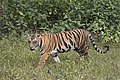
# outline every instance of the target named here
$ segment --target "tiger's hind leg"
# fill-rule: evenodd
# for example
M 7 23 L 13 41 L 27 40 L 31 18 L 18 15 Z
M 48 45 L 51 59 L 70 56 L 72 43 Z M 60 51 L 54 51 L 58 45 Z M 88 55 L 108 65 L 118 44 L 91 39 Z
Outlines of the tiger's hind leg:
M 60 60 L 57 53 L 54 53 L 50 55 L 53 57 L 53 58 L 55 62 L 60 62 Z
M 74 50 L 81 56 L 79 57 L 86 56 L 88 55 L 88 52 L 84 50 L 76 49 Z
M 75 51 L 79 53 L 80 56 L 87 56 L 88 55 L 89 43 L 88 44 L 86 40 L 84 43 L 83 41 L 83 43 L 80 47 L 76 48 L 75 47 Z
M 83 59 L 88 61 L 88 56 L 89 58 L 87 50 L 83 50 L 75 49 L 75 50 L 79 55 L 81 58 L 83 55 Z
M 82 56 L 88 56 L 88 52 L 86 51 L 81 51 L 78 53 Z

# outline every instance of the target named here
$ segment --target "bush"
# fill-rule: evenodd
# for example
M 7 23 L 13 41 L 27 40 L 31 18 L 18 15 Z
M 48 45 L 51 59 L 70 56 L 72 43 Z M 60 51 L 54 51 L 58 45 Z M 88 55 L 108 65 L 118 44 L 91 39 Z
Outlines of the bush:
M 23 32 L 30 32 L 33 30 L 37 30 L 41 32 L 47 31 L 50 32 L 58 32 L 76 28 L 80 28 L 87 29 L 94 33 L 98 33 L 96 34 L 100 36 L 103 41 L 103 42 L 112 41 L 110 40 L 114 41 L 119 42 L 120 32 L 120 1 L 118 0 L 75 0 L 6 0 L 1 2 L 1 10 L 5 12 L 4 13 L 0 19 L 1 19 L 2 23 L 2 29 L 1 27 L 2 32 L 10 34 L 12 33 L 20 35 Z

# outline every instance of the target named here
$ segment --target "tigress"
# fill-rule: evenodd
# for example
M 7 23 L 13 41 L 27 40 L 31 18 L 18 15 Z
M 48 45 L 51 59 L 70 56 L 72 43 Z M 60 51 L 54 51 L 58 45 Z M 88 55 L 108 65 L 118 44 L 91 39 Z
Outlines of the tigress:
M 29 37 L 28 41 L 29 47 L 31 51 L 35 50 L 38 46 L 39 47 L 41 56 L 40 57 L 38 64 L 39 65 L 43 65 L 46 61 L 50 54 L 56 62 L 60 62 L 59 57 L 58 59 L 58 54 L 56 53 L 61 53 L 66 52 L 71 50 L 75 50 L 78 54 L 79 53 L 80 56 L 83 56 L 88 55 L 89 44 L 87 43 L 91 42 L 93 46 L 96 51 L 103 54 L 108 52 L 109 50 L 109 46 L 105 46 L 103 47 L 107 49 L 104 51 L 102 51 L 98 49 L 94 40 L 92 36 L 89 31 L 81 29 L 76 29 L 74 30 L 61 32 L 59 33 L 53 33 L 55 34 L 49 33 L 44 33 L 40 35 L 41 34 L 34 34 L 30 36 Z

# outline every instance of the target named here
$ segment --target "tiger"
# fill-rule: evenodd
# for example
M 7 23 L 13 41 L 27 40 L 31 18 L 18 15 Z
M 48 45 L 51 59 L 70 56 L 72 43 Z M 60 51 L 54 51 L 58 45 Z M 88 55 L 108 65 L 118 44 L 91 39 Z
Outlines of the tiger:
M 104 54 L 108 52 L 109 50 L 109 46 L 102 46 L 106 49 L 103 51 L 97 48 L 96 44 L 94 40 L 94 39 L 89 31 L 82 29 L 75 29 L 73 30 L 67 31 L 56 33 L 49 33 L 35 34 L 31 34 L 28 39 L 28 42 L 30 50 L 33 51 L 37 48 L 41 49 L 40 50 L 40 57 L 38 63 L 38 65 L 44 65 L 47 60 L 50 54 L 50 56 L 52 56 L 55 62 L 61 62 L 58 56 L 58 53 L 62 53 L 67 52 L 71 50 L 73 50 L 77 52 L 80 56 L 84 56 L 88 55 L 89 46 L 90 44 L 88 43 L 92 43 L 93 48 L 98 52 L 102 54 Z

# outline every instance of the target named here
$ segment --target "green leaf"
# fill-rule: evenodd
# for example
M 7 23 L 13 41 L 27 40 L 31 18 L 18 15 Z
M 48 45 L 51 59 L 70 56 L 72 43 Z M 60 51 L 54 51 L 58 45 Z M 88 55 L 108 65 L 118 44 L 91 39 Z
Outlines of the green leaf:
M 19 13 L 21 16 L 25 16 L 24 15 L 20 10 Z

